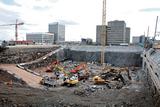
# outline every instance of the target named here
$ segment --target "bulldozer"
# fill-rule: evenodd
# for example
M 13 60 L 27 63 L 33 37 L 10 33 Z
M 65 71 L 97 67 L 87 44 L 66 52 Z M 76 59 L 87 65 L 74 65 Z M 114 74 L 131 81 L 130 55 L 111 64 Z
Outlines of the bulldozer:
M 129 73 L 129 69 L 127 68 L 120 68 L 112 67 L 109 67 L 105 68 L 104 72 L 103 72 L 98 75 L 93 77 L 93 80 L 94 84 L 98 84 L 96 85 L 101 84 L 105 84 L 109 83 L 113 81 L 122 81 L 124 85 L 125 83 L 125 81 L 121 73 L 124 72 L 126 72 L 127 76 L 127 79 L 130 80 L 131 80 L 131 77 Z
M 93 79 L 94 84 L 99 85 L 106 84 L 107 82 L 107 81 L 103 79 L 99 76 L 94 76 Z

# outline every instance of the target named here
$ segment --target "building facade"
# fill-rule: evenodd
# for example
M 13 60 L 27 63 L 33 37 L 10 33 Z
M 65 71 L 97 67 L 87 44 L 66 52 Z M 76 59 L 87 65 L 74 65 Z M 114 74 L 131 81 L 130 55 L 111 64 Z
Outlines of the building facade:
M 126 44 L 127 42 L 129 45 L 130 41 L 130 28 L 128 27 L 126 27 L 126 38 L 125 36 L 126 40 Z
M 56 43 L 60 42 L 64 42 L 65 40 L 65 25 L 61 24 L 57 22 L 53 23 L 50 23 L 48 27 L 48 31 L 51 33 L 54 33 L 54 42 Z
M 54 44 L 54 34 L 52 33 L 47 33 L 41 32 L 43 33 L 27 33 L 26 36 L 26 40 L 28 40 L 29 42 L 29 40 L 34 42 L 36 44 Z
M 92 39 L 90 38 L 81 38 L 81 45 L 91 45 L 92 43 Z
M 107 27 L 108 26 L 102 25 L 104 26 L 100 25 L 97 25 L 96 30 L 96 44 L 101 45 L 102 41 L 103 41 L 101 36 L 102 36 L 103 31 L 102 30 L 104 27 L 105 26 L 106 34 L 107 34 Z M 104 41 L 107 41 L 107 35 L 106 36 L 106 40 Z
M 116 21 L 112 21 L 108 22 L 108 26 L 106 26 L 106 33 L 107 31 L 106 35 L 107 33 L 106 38 L 106 43 L 108 44 L 119 45 L 125 43 L 129 44 L 130 42 L 130 28 L 128 27 L 126 27 L 126 25 L 125 21 L 121 21 L 115 20 Z M 96 34 L 96 41 L 98 45 L 101 45 L 101 39 L 102 25 L 98 25 L 97 27 Z
M 135 44 L 144 44 L 145 40 L 146 39 L 148 38 L 144 36 L 146 35 L 142 35 L 140 36 L 133 36 L 132 39 L 132 43 Z

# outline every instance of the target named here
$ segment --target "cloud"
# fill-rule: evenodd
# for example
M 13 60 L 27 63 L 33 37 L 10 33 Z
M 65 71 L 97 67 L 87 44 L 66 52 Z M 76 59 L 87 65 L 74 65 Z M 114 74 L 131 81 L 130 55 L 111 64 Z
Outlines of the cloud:
M 52 7 L 46 6 L 43 7 L 39 6 L 34 6 L 33 9 L 40 11 L 44 11 L 50 9 Z
M 55 3 L 59 1 L 60 0 L 36 0 L 37 2 L 40 1 L 50 1 L 48 2 Z
M 66 20 L 57 20 L 57 22 L 59 22 L 65 25 L 78 25 L 80 23 L 74 22 L 76 21 Z
M 15 23 L 15 19 L 19 18 L 20 17 L 18 13 L 16 12 L 15 12 L 1 8 L 0 7 L 1 12 L 0 13 L 0 24 L 4 24 Z
M 160 8 L 145 8 L 143 9 L 138 10 L 141 12 L 160 12 Z
M 0 2 L 4 4 L 9 5 L 22 6 L 18 4 L 13 0 L 1 0 Z

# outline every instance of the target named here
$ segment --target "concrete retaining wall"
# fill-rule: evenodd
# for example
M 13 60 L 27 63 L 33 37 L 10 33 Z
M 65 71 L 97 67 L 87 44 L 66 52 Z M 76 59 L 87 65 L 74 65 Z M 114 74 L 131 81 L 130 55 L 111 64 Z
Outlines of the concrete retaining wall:
M 93 49 L 98 49 L 96 48 L 98 47 L 94 46 L 88 49 L 90 49 L 92 48 L 94 51 L 88 51 L 87 49 L 88 47 L 81 48 L 84 50 L 78 49 L 79 50 L 75 50 L 71 48 L 60 48 L 56 50 L 49 53 L 43 57 L 34 61 L 24 64 L 28 69 L 39 67 L 46 66 L 54 60 L 58 60 L 60 61 L 68 59 L 70 60 L 82 62 L 100 62 L 101 51 L 99 50 L 95 50 Z M 113 48 L 111 48 L 105 52 L 105 63 L 107 63 L 111 64 L 115 66 L 123 67 L 130 66 L 137 66 L 137 67 L 141 66 L 142 62 L 141 53 L 141 51 L 129 51 L 129 49 L 127 46 L 127 50 L 123 47 L 121 47 L 118 51 L 114 51 L 116 50 L 116 48 L 118 49 L 119 47 L 114 47 L 114 50 L 109 50 Z M 132 50 L 133 46 L 131 49 Z M 106 49 L 108 49 L 107 47 Z
M 160 61 L 159 59 L 160 55 L 160 51 L 152 49 L 150 49 L 150 50 L 143 53 L 143 69 L 147 75 L 149 86 L 150 84 L 150 90 L 152 91 L 152 95 L 154 102 L 155 107 L 159 107 L 160 103 L 160 65 L 159 67 Z
M 127 52 L 129 53 L 125 52 L 105 52 L 105 63 L 109 63 L 115 66 L 121 66 L 119 67 L 130 66 L 136 66 L 138 67 L 142 65 L 142 60 L 140 51 L 139 53 L 133 52 Z M 75 61 L 79 61 L 94 62 L 100 62 L 100 58 L 101 54 L 100 52 L 92 52 L 82 51 L 70 50 L 70 58 Z
M 115 66 L 125 67 L 126 66 L 134 66 L 139 67 L 143 64 L 142 63 L 141 53 L 131 52 L 125 53 L 127 52 L 106 52 L 105 54 L 106 60 L 105 58 L 105 62 L 109 63 Z

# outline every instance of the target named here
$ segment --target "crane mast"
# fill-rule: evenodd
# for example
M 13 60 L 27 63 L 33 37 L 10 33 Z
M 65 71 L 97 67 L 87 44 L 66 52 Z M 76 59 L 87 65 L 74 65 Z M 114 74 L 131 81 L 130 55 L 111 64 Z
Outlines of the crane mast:
M 15 38 L 16 42 L 18 39 L 18 25 L 17 27 L 18 20 L 16 18 L 15 30 Z
M 103 4 L 102 15 L 102 25 L 106 25 L 106 0 L 103 0 Z
M 103 0 L 103 4 L 102 13 L 102 24 L 101 37 L 101 43 L 102 47 L 101 56 L 101 64 L 104 64 L 105 60 L 105 52 L 106 38 L 107 34 L 106 30 L 107 32 L 106 28 L 107 30 L 106 23 L 106 0 Z
M 156 19 L 155 30 L 153 40 L 154 42 L 156 35 L 157 37 L 157 25 L 159 16 L 158 18 L 158 15 Z

